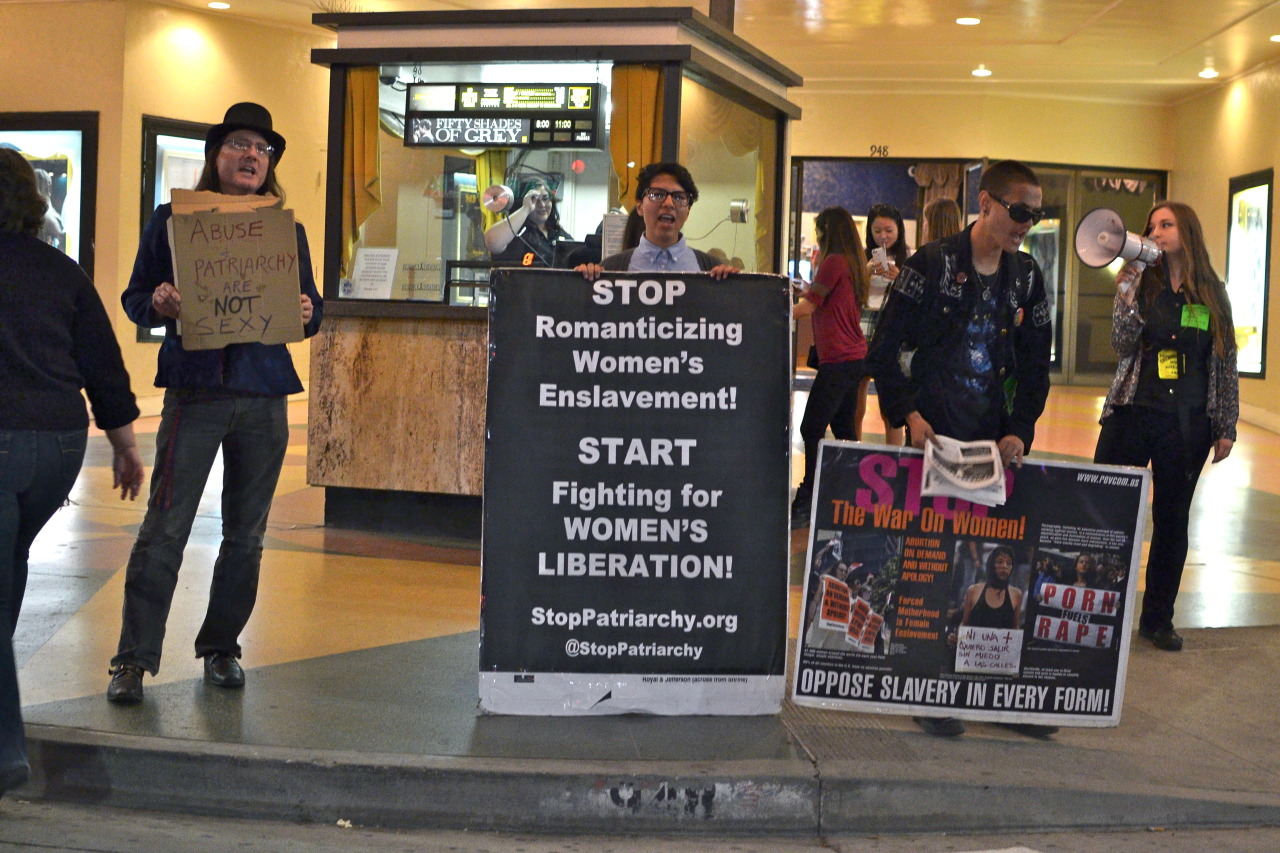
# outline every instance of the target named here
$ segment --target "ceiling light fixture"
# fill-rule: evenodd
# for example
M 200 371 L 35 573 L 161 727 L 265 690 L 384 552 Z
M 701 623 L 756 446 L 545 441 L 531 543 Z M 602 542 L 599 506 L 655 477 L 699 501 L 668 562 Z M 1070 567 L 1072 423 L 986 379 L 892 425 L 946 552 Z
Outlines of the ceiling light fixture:
M 978 26 L 982 21 L 976 17 L 960 17 L 955 20 L 955 23 L 962 26 Z
M 1212 79 L 1219 76 L 1214 67 L 1213 60 L 1210 58 L 1206 58 L 1205 66 L 1203 70 L 1199 72 L 1198 76 L 1205 79 Z
M 1276 34 L 1278 35 L 1272 35 L 1269 40 L 1273 42 L 1280 42 L 1280 34 Z
M 987 77 L 992 75 L 992 71 L 986 68 L 984 64 L 980 63 L 978 67 L 971 72 L 972 75 L 976 77 Z
M 207 4 L 209 8 L 217 10 L 225 10 L 231 8 L 229 3 L 225 2 L 210 2 Z

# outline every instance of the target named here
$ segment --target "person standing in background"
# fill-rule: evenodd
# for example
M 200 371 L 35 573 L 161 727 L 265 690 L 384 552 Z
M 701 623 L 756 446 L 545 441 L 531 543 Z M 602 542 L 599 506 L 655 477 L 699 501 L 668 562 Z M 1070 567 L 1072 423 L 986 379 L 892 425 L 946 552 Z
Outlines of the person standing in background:
M 1163 251 L 1159 260 L 1140 274 L 1132 262 L 1119 271 L 1113 307 L 1112 345 L 1120 357 L 1116 375 L 1106 397 L 1094 462 L 1152 468 L 1152 532 L 1138 634 L 1165 651 L 1181 651 L 1184 642 L 1173 626 L 1174 606 L 1186 560 L 1190 506 L 1202 467 L 1211 450 L 1213 464 L 1228 457 L 1234 445 L 1239 408 L 1237 353 L 1230 301 L 1225 286 L 1212 267 L 1197 214 L 1187 204 L 1164 201 L 1151 209 L 1145 234 Z
M 94 285 L 75 261 L 40 239 L 49 202 L 37 189 L 36 175 L 24 156 L 11 149 L 0 149 L 0 377 L 0 571 L 0 793 L 25 782 L 29 773 L 13 639 L 26 589 L 30 548 L 43 526 L 66 500 L 78 476 L 86 449 L 89 422 L 81 389 L 85 391 L 97 426 L 105 431 L 112 448 L 113 489 L 119 487 L 122 499 L 136 499 L 145 476 L 131 424 L 140 415 L 116 338 Z
M 830 207 L 818 214 L 815 221 L 819 248 L 818 267 L 813 282 L 793 308 L 794 318 L 811 316 L 819 362 L 816 377 L 809 393 L 800 429 L 805 448 L 805 465 L 803 479 L 796 492 L 791 508 L 791 525 L 794 530 L 809 526 L 818 446 L 829 426 L 836 439 L 857 441 L 856 412 L 867 347 L 861 324 L 861 311 L 867 300 L 869 283 L 863 259 L 863 245 L 852 217 L 844 208 Z
M 879 204 L 872 207 L 867 217 L 869 239 L 866 246 L 867 270 L 870 275 L 869 294 L 862 325 L 866 340 L 872 340 L 888 291 L 911 253 L 905 236 L 905 224 L 899 211 L 891 205 Z M 869 373 L 863 377 L 858 390 L 856 421 L 857 437 L 861 440 L 871 377 Z M 904 443 L 904 432 L 902 428 L 893 426 L 888 418 L 882 416 L 884 444 L 898 447 Z
M 185 350 L 176 324 L 182 297 L 173 284 L 173 261 L 167 234 L 172 208 L 161 204 L 144 231 L 122 304 L 130 319 L 144 328 L 166 327 L 159 353 L 156 385 L 166 389 L 156 444 L 156 458 L 147 510 L 127 565 L 121 633 L 106 697 L 115 704 L 138 704 L 143 698 L 142 673 L 157 674 L 168 615 L 184 551 L 205 486 L 219 450 L 223 458 L 222 541 L 214 567 L 208 609 L 195 643 L 195 655 L 203 659 L 206 684 L 239 689 L 245 682 L 238 639 L 256 603 L 263 540 L 267 519 L 288 444 L 287 395 L 304 390 L 285 344 L 242 343 L 211 350 Z M 195 189 L 234 195 L 284 195 L 275 173 L 285 148 L 285 138 L 273 130 L 270 112 L 256 103 L 237 103 L 227 110 L 223 122 L 212 127 L 206 136 L 204 169 Z M 308 338 L 319 330 L 323 306 L 313 278 L 311 258 L 304 228 L 296 223 L 301 319 Z
M 554 265 L 557 244 L 562 240 L 570 240 L 571 236 L 560 227 L 554 192 L 545 182 L 535 180 L 525 192 L 521 207 L 509 216 L 505 216 L 485 231 L 484 241 L 494 263 L 531 267 L 550 267 Z
M 938 198 L 926 204 L 923 213 L 921 235 L 917 245 L 922 246 L 929 242 L 945 238 L 962 231 L 964 227 L 960 207 L 954 199 L 946 198 Z

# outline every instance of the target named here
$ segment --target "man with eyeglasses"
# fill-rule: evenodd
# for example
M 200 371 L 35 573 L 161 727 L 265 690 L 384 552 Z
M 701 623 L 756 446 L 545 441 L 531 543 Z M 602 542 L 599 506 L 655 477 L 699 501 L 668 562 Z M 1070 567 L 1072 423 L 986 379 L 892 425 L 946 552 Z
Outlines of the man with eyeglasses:
M 287 396 L 304 390 L 286 344 L 234 343 L 219 349 L 185 349 L 178 325 L 183 296 L 174 285 L 174 264 L 168 235 L 173 207 L 167 203 L 158 207 L 142 234 L 130 280 L 120 300 L 127 316 L 143 328 L 165 327 L 155 382 L 164 392 L 148 506 L 127 564 L 120 638 L 111 665 L 107 700 L 120 705 L 136 705 L 143 700 L 143 676 L 158 674 L 166 625 L 187 542 L 211 471 L 220 455 L 222 474 L 222 539 L 213 569 L 207 611 L 194 643 L 196 656 L 202 658 L 205 684 L 237 690 L 245 685 L 239 640 L 256 603 L 266 522 L 289 445 Z M 285 198 L 275 171 L 286 149 L 286 138 L 274 129 L 271 113 L 258 103 L 242 102 L 228 107 L 222 120 L 206 133 L 204 167 L 194 189 L 233 196 L 268 195 Z M 296 222 L 299 315 L 307 338 L 319 332 L 324 304 L 314 281 L 308 242 L 302 224 Z
M 1044 408 L 1049 387 L 1051 315 L 1043 274 L 1033 257 L 1018 249 L 1032 226 L 1043 218 L 1043 192 L 1033 171 L 1017 161 L 1002 161 L 989 166 L 982 176 L 978 192 L 979 218 L 961 233 L 926 244 L 905 262 L 885 304 L 865 362 L 876 383 L 881 411 L 894 425 L 907 425 L 912 446 L 922 449 L 939 434 L 963 441 L 990 440 L 997 442 L 1003 464 L 1019 466 L 1034 437 L 1035 424 Z M 930 734 L 957 735 L 964 732 L 963 722 L 956 719 L 919 718 L 917 722 Z M 1053 727 L 1021 727 L 1031 735 L 1049 734 Z
M 706 272 L 716 279 L 722 279 L 741 270 L 687 245 L 681 231 L 699 194 L 689 170 L 676 162 L 660 162 L 646 165 L 637 176 L 636 209 L 644 221 L 645 229 L 637 246 L 606 258 L 599 264 L 582 264 L 575 268 L 589 280 L 594 280 L 606 271 L 627 271 L 669 273 Z

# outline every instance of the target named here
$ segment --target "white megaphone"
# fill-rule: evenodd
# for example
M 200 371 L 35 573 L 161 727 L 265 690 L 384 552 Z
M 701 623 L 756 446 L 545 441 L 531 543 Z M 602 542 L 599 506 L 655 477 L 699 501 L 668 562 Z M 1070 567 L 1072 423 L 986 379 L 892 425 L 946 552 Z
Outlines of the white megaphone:
M 1097 208 L 1090 212 L 1080 222 L 1075 233 L 1075 249 L 1078 256 L 1085 265 L 1094 268 L 1103 268 L 1119 258 L 1132 262 L 1139 274 L 1150 264 L 1159 259 L 1162 253 L 1156 244 L 1143 236 L 1127 231 L 1119 214 L 1108 208 Z

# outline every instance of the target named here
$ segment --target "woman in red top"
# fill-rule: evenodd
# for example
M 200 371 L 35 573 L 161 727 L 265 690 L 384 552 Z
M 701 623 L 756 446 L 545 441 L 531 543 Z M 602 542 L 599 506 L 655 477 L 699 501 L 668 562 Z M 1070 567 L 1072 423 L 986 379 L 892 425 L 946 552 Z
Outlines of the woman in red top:
M 840 206 L 822 210 L 815 220 L 819 249 L 818 269 L 812 284 L 793 308 L 793 317 L 811 316 L 819 363 L 800 428 L 805 447 L 805 473 L 792 505 L 792 529 L 808 527 L 818 444 L 829 426 L 837 439 L 857 440 L 855 420 L 859 386 L 863 377 L 867 345 L 861 326 L 861 312 L 868 299 L 869 285 L 862 241 L 851 215 Z

